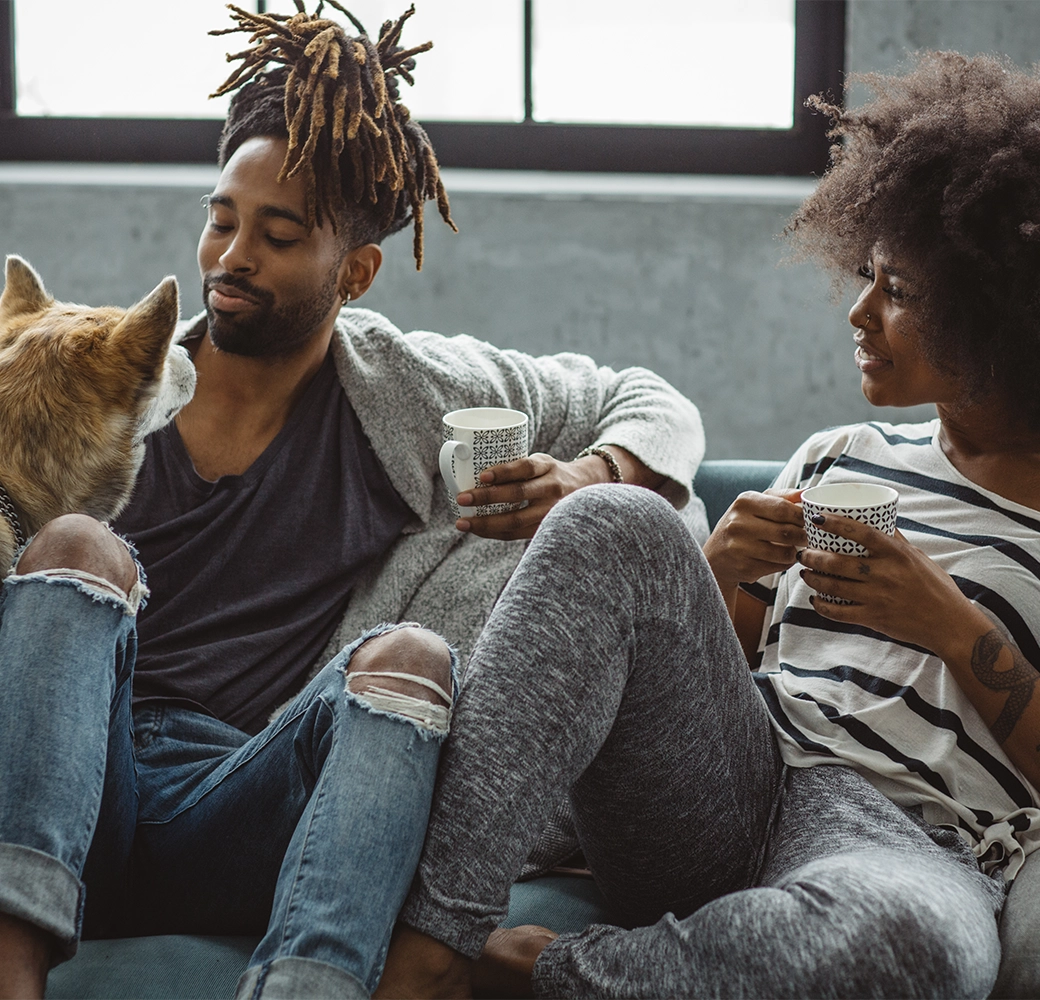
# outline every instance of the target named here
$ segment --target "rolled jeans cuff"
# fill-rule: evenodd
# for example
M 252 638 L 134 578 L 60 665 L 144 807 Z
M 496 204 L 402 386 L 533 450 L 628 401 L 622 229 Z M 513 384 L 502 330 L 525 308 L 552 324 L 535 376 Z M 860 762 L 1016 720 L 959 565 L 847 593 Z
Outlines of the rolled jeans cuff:
M 71 958 L 76 953 L 82 922 L 84 893 L 81 881 L 64 863 L 41 851 L 18 844 L 0 843 L 0 911 L 30 923 L 51 934 L 57 941 L 55 963 Z
M 291 1000 L 302 997 L 325 998 L 342 998 L 346 1000 L 368 1000 L 369 993 L 357 979 L 335 966 L 315 959 L 287 956 L 247 969 L 240 978 L 234 1000 Z

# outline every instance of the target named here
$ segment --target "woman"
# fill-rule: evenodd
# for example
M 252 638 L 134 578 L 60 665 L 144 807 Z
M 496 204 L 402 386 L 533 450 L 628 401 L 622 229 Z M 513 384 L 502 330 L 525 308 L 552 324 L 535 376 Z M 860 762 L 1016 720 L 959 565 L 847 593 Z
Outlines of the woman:
M 739 497 L 700 553 L 664 505 L 625 487 L 597 487 L 568 497 L 547 517 L 478 643 L 446 752 L 419 877 L 400 919 L 380 990 L 385 996 L 463 995 L 472 985 L 549 996 L 987 996 L 1000 963 L 997 923 L 1006 885 L 1040 841 L 1040 599 L 1040 120 L 1040 81 L 991 59 L 935 53 L 902 78 L 870 78 L 879 96 L 859 113 L 815 103 L 835 118 L 833 166 L 788 228 L 798 247 L 842 275 L 859 274 L 863 286 L 849 315 L 864 394 L 876 405 L 937 404 L 937 420 L 911 425 L 868 424 L 821 432 L 800 447 L 771 491 Z M 537 927 L 490 933 L 503 913 L 509 889 L 560 788 L 569 791 L 581 847 L 618 923 L 558 937 Z M 868 548 L 864 558 L 807 549 L 799 493 L 810 484 L 846 480 L 885 482 L 901 492 L 896 536 L 829 514 L 821 526 Z

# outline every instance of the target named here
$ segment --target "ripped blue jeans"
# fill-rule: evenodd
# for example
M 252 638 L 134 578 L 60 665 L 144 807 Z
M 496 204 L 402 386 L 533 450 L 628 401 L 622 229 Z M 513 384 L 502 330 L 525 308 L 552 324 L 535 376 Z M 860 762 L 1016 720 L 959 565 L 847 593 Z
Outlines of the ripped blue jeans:
M 137 593 L 128 602 L 91 580 L 59 574 L 10 576 L 3 583 L 0 606 L 0 908 L 52 933 L 64 958 L 74 953 L 80 936 L 176 933 L 264 934 L 239 987 L 239 995 L 368 995 L 378 983 L 395 917 L 407 893 L 422 846 L 441 744 L 446 734 L 439 726 L 412 721 L 347 690 L 344 674 L 351 655 L 366 639 L 396 626 L 383 626 L 365 634 L 334 658 L 279 717 L 254 737 L 196 711 L 168 702 L 131 707 Z M 452 652 L 453 700 L 457 690 L 455 656 Z

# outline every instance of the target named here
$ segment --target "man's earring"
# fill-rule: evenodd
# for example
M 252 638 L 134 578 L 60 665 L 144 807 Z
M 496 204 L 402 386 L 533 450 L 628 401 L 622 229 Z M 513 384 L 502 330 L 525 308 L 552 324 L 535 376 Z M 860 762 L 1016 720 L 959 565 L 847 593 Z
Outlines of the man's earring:
M 341 308 L 347 306 L 350 301 L 350 295 L 348 291 L 341 293 Z

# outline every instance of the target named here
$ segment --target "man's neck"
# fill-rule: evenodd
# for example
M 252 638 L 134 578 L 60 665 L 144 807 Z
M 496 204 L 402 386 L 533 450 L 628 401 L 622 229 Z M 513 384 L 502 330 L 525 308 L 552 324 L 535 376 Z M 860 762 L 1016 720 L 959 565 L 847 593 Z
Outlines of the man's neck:
M 285 424 L 299 399 L 320 368 L 328 352 L 332 334 L 332 327 L 317 335 L 295 354 L 274 358 L 255 358 L 219 351 L 206 333 L 194 348 L 194 361 L 198 376 L 195 396 L 176 418 L 177 428 L 199 475 L 211 481 L 225 475 L 241 475 L 256 460 Z

